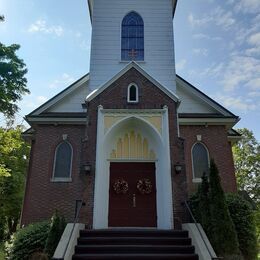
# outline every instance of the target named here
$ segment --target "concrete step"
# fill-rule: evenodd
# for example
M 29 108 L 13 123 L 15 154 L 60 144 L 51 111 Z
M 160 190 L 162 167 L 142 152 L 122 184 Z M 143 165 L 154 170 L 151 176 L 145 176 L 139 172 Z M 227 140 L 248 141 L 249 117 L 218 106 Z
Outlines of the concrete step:
M 140 245 L 131 244 L 127 245 L 79 245 L 75 247 L 75 254 L 106 254 L 115 253 L 115 252 L 119 254 L 123 253 L 132 254 L 153 254 L 151 253 L 159 254 L 157 253 L 166 254 L 181 254 L 179 253 L 188 254 L 194 254 L 195 250 L 194 246 L 186 246 L 158 245 Z
M 112 254 L 81 254 L 79 255 L 77 254 L 73 256 L 72 260 L 82 260 L 86 259 L 90 260 L 99 259 L 111 259 L 109 260 L 118 259 L 130 260 L 135 259 L 155 259 L 159 260 L 163 259 L 182 260 L 199 260 L 198 255 L 192 254 L 122 254 L 114 253 Z
M 149 237 L 153 236 L 154 237 L 172 237 L 170 238 L 177 237 L 188 237 L 188 231 L 178 230 L 167 230 L 147 229 L 107 229 L 103 230 L 81 230 L 80 233 L 80 237 L 109 237 L 137 237 L 135 236 Z
M 142 237 L 135 236 L 131 237 L 80 237 L 78 240 L 78 245 L 103 245 L 101 244 L 108 245 L 119 245 L 134 244 L 138 245 L 142 244 L 157 245 L 191 245 L 191 240 L 190 238 L 182 237 L 177 237 L 179 238 L 173 237 Z

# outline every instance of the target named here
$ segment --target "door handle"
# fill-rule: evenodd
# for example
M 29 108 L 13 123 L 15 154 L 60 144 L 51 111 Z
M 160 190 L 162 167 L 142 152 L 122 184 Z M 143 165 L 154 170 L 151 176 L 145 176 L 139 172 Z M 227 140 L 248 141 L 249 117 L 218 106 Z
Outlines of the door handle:
M 137 195 L 133 194 L 133 206 L 135 209 L 136 205 L 136 196 Z

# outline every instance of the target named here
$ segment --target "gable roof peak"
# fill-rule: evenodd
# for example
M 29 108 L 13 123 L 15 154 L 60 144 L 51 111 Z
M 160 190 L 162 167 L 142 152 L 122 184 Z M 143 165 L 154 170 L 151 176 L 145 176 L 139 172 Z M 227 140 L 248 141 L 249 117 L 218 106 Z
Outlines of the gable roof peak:
M 86 102 L 90 102 L 92 100 L 101 93 L 113 83 L 122 76 L 128 71 L 133 68 L 135 69 L 162 91 L 167 95 L 179 105 L 180 104 L 180 100 L 178 96 L 170 90 L 169 89 L 165 87 L 155 79 L 142 68 L 141 67 L 139 64 L 134 61 L 130 61 L 126 66 L 113 77 L 104 84 L 101 86 L 95 89 L 93 89 L 91 93 L 87 96 L 86 101 Z

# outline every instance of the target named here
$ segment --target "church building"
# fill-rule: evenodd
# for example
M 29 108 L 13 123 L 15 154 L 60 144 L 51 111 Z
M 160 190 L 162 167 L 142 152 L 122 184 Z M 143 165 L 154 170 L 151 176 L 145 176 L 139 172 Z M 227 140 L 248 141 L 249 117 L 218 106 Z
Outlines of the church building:
M 22 225 L 47 219 L 57 210 L 70 222 L 74 220 L 76 200 L 83 200 L 85 204 L 81 211 L 80 221 L 92 229 L 104 229 L 112 227 L 150 227 L 169 230 L 186 220 L 185 211 L 182 204 L 197 188 L 203 173 L 208 173 L 210 159 L 213 158 L 219 170 L 223 189 L 227 192 L 236 192 L 236 184 L 231 147 L 232 142 L 238 138 L 238 133 L 231 128 L 239 121 L 238 117 L 176 74 L 175 66 L 173 22 L 177 0 L 89 0 L 88 4 L 92 27 L 90 69 L 88 73 L 25 117 L 31 127 L 22 135 L 31 142 L 31 152 L 21 221 Z

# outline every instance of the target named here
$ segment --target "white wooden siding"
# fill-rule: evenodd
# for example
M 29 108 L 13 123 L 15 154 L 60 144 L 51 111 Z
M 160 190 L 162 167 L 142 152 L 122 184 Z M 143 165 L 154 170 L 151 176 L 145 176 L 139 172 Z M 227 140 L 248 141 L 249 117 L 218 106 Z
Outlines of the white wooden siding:
M 180 106 L 178 110 L 179 113 L 215 113 L 219 112 L 205 102 L 200 99 L 193 94 L 184 89 L 181 85 L 177 84 L 177 90 L 176 88 L 177 96 L 180 98 L 181 102 Z
M 145 61 L 138 64 L 164 86 L 175 93 L 176 89 L 175 84 L 175 74 L 174 51 L 172 15 L 172 0 L 110 0 L 95 0 L 94 3 L 92 19 L 92 37 L 90 67 L 90 89 L 95 89 L 100 87 L 126 66 L 126 62 L 121 62 L 121 24 L 122 20 L 127 13 L 131 11 L 136 11 L 141 15 L 144 21 L 144 41 Z
M 53 112 L 57 113 L 62 112 L 62 113 L 67 112 L 83 112 L 82 105 L 83 102 L 84 104 L 87 95 L 90 93 L 88 85 L 89 82 L 88 82 L 86 83 L 85 83 L 80 86 L 75 90 L 68 95 L 66 96 L 57 103 L 54 105 L 49 109 L 45 112 Z

